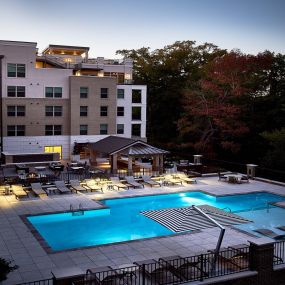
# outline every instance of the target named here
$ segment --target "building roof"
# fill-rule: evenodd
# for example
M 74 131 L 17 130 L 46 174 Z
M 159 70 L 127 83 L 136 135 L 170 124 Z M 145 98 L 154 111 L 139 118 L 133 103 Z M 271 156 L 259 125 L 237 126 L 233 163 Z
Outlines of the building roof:
M 42 53 L 45 54 L 54 51 L 62 51 L 60 50 L 67 51 L 75 51 L 80 54 L 85 53 L 83 52 L 89 51 L 89 47 L 77 46 L 59 45 L 55 45 L 51 44 L 46 48 L 44 49 Z
M 169 152 L 152 146 L 142 141 L 128 138 L 113 136 L 109 136 L 95 143 L 89 143 L 89 148 L 92 150 L 103 153 L 109 154 L 111 155 L 119 152 L 123 152 L 128 155 L 144 155 L 161 154 L 165 154 Z

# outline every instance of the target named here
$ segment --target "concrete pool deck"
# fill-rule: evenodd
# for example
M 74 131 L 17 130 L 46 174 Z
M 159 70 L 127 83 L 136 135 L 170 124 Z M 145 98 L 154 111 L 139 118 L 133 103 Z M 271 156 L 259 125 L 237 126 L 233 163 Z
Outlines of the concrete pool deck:
M 250 183 L 238 184 L 232 184 L 218 181 L 217 177 L 197 178 L 198 184 L 172 187 L 135 189 L 119 192 L 109 191 L 103 194 L 97 193 L 61 195 L 53 195 L 43 199 L 38 198 L 19 201 L 12 196 L 0 196 L 0 257 L 11 260 L 20 267 L 9 275 L 7 280 L 2 284 L 14 284 L 42 279 L 50 278 L 52 270 L 57 268 L 78 267 L 84 270 L 93 267 L 109 265 L 114 266 L 131 263 L 135 261 L 165 256 L 178 255 L 189 256 L 215 247 L 219 233 L 219 228 L 206 229 L 199 232 L 166 237 L 148 239 L 95 247 L 48 254 L 43 248 L 21 218 L 21 215 L 36 214 L 69 210 L 71 203 L 75 208 L 80 204 L 85 208 L 98 208 L 103 207 L 95 199 L 101 199 L 125 197 L 191 191 L 201 191 L 218 196 L 259 192 L 264 191 L 284 196 L 285 202 L 285 187 L 254 180 L 250 180 Z M 228 228 L 226 232 L 222 246 L 234 245 L 257 239 L 244 233 Z

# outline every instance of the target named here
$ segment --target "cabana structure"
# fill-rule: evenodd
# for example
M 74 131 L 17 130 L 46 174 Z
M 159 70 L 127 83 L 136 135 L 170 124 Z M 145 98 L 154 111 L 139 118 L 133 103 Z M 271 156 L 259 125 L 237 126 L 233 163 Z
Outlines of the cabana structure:
M 140 140 L 136 140 L 128 138 L 119 137 L 115 136 L 110 136 L 95 143 L 89 143 L 88 146 L 90 154 L 90 164 L 99 166 L 99 162 L 101 158 L 106 158 L 109 163 L 110 172 L 113 174 L 117 174 L 121 170 L 126 170 L 130 175 L 135 171 L 139 171 L 146 168 L 152 171 L 163 172 L 163 166 L 164 156 L 169 152 L 150 145 Z M 152 164 L 143 163 L 142 159 L 152 159 Z

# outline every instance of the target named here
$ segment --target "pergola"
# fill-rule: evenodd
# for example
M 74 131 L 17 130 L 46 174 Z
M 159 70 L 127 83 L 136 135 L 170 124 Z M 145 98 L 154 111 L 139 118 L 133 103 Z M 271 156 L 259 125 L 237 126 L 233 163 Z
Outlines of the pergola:
M 110 136 L 94 143 L 89 143 L 88 147 L 90 152 L 90 157 L 91 163 L 96 161 L 97 158 L 103 155 L 108 156 L 110 161 L 111 169 L 111 173 L 116 174 L 118 170 L 118 161 L 120 162 L 125 161 L 128 172 L 131 173 L 135 164 L 135 160 L 138 158 L 153 158 L 152 171 L 163 171 L 163 165 L 164 155 L 170 152 L 155 147 L 150 145 L 145 142 L 140 140 L 136 140 L 128 138 L 114 136 Z M 124 160 L 121 159 L 124 158 Z

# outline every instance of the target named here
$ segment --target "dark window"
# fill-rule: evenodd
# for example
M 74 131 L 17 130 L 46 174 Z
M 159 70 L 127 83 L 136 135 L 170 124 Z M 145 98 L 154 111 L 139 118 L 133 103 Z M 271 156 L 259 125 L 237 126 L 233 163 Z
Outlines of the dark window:
M 117 116 L 124 116 L 124 107 L 117 107 Z
M 56 135 L 61 135 L 62 133 L 62 126 L 60 125 L 46 125 L 45 128 L 45 135 L 49 136 Z
M 141 120 L 141 107 L 132 107 L 132 120 Z
M 25 136 L 25 125 L 8 125 L 7 128 L 7 136 Z
M 141 90 L 135 89 L 133 90 L 132 91 L 132 103 L 141 103 Z
M 108 125 L 106 124 L 100 124 L 100 133 L 101 135 L 108 134 Z
M 140 137 L 141 135 L 141 124 L 132 124 L 132 136 L 135 136 Z
M 46 106 L 45 109 L 45 115 L 48 116 L 62 116 L 62 106 Z
M 106 106 L 101 106 L 100 109 L 100 116 L 108 116 L 108 107 Z
M 108 98 L 108 88 L 101 88 L 101 98 L 106 99 L 104 98 Z
M 88 114 L 88 106 L 80 106 L 80 116 L 87 116 Z
M 25 77 L 25 64 L 20 64 L 8 63 L 7 66 L 7 76 L 10 77 L 21 77 L 21 78 Z
M 117 134 L 124 134 L 124 124 L 117 124 Z
M 80 125 L 80 135 L 88 135 L 88 125 Z
M 25 106 L 7 106 L 7 116 L 25 116 Z
M 87 98 L 88 96 L 88 87 L 80 87 L 80 98 Z
M 45 90 L 45 97 L 50 98 L 62 98 L 62 87 L 46 87 Z
M 7 97 L 25 97 L 25 86 L 7 86 Z
M 117 89 L 117 98 L 120 99 L 124 99 L 124 91 L 126 90 L 122 89 Z

